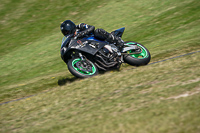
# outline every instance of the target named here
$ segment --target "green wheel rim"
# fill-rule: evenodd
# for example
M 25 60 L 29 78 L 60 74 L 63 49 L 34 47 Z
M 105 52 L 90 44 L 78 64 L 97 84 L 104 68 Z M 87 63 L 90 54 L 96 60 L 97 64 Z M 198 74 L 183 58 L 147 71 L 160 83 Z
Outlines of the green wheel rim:
M 78 59 L 74 59 L 72 62 L 72 65 L 75 70 L 80 73 L 86 75 L 91 75 L 95 74 L 96 70 L 96 69 L 93 63 L 89 63 L 92 65 L 92 70 L 90 71 L 85 71 L 87 70 L 84 71 L 80 69 L 77 67 L 76 68 L 76 63 L 82 60 L 80 58 L 76 58 Z M 81 67 L 79 67 L 83 69 L 85 68 Z
M 130 50 L 130 51 L 127 52 L 131 55 L 129 56 L 131 56 L 135 58 L 142 59 L 147 58 L 149 56 L 147 51 L 142 45 L 138 44 L 136 45 L 139 46 L 141 48 L 142 52 L 138 54 L 134 54 L 135 53 L 134 52 Z M 134 43 L 126 43 L 129 44 L 136 44 Z M 132 54 L 130 53 L 134 53 Z

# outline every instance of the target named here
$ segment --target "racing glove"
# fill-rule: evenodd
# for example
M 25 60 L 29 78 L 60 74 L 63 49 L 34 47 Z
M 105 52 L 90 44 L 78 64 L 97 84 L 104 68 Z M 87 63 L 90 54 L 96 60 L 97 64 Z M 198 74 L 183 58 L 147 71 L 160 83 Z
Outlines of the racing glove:
M 84 32 L 80 32 L 74 37 L 79 38 L 80 38 L 84 36 L 86 34 Z

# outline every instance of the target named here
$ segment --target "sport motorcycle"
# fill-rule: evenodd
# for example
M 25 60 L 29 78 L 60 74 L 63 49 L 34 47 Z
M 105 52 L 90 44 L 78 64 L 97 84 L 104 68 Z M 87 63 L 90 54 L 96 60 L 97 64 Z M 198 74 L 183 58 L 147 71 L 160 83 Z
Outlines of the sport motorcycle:
M 149 51 L 146 47 L 141 44 L 137 42 L 132 41 L 128 41 L 124 42 L 124 46 L 121 50 L 114 44 L 101 39 L 97 38 L 92 34 L 83 37 L 79 39 L 75 37 L 66 36 L 64 37 L 63 38 L 60 51 L 62 60 L 67 64 L 68 68 L 69 71 L 75 76 L 79 78 L 85 78 L 90 77 L 96 75 L 101 71 L 107 71 L 113 69 L 119 69 L 122 63 L 127 63 L 130 65 L 135 66 L 139 66 L 146 65 L 150 62 L 151 56 Z M 124 27 L 111 32 L 111 33 L 121 38 L 124 32 L 125 28 L 126 27 Z

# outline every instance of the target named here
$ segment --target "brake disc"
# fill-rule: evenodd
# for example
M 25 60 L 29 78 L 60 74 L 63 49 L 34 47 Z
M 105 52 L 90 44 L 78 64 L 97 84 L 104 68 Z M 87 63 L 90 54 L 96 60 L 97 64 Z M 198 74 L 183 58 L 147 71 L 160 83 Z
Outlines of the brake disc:
M 90 72 L 92 71 L 92 67 L 90 63 L 88 61 L 84 60 L 83 61 L 79 61 L 76 63 L 76 67 L 80 69 L 81 71 Z

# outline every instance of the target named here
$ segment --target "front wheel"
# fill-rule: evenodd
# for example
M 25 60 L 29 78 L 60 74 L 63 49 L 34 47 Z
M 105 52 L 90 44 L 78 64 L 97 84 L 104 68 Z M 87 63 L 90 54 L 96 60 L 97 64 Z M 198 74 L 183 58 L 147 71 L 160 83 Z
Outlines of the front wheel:
M 137 43 L 138 42 L 129 41 L 124 43 L 127 45 L 137 45 L 139 48 L 139 53 L 138 51 L 136 52 L 132 50 L 131 50 L 127 52 L 128 54 L 129 55 L 124 55 L 124 61 L 129 64 L 134 66 L 138 66 L 147 65 L 150 61 L 151 57 L 150 53 L 146 47 L 141 44 Z
M 69 71 L 75 76 L 79 78 L 87 78 L 98 74 L 98 70 L 96 66 L 89 60 L 86 59 L 82 60 L 79 58 L 73 58 L 69 60 L 67 64 L 68 68 Z

